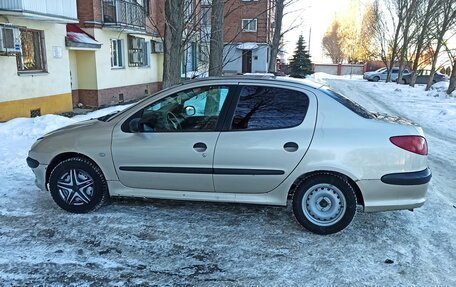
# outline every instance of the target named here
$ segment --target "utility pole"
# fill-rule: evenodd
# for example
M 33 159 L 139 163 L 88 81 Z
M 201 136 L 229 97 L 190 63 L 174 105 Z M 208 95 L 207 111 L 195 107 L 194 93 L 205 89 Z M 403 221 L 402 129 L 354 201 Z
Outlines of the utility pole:
M 308 46 L 308 50 L 309 54 L 310 54 L 311 47 L 310 49 L 311 41 L 311 27 L 310 25 L 309 32 Z

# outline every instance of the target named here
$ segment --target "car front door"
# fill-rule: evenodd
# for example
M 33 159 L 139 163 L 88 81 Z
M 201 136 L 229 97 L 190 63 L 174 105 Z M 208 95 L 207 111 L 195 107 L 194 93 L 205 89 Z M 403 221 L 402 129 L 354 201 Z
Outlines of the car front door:
M 228 117 L 217 143 L 214 160 L 214 183 L 216 192 L 263 193 L 273 190 L 293 171 L 305 154 L 311 142 L 316 119 L 316 99 L 314 94 L 309 91 L 287 88 L 242 84 L 231 108 L 234 112 Z
M 126 120 L 120 122 L 114 129 L 113 133 L 112 148 L 113 160 L 120 182 L 127 187 L 158 190 L 195 191 L 213 192 L 212 168 L 213 156 L 217 139 L 219 135 L 218 126 L 220 115 L 225 105 L 225 101 L 231 89 L 227 86 L 205 86 L 186 90 L 171 94 L 138 110 Z

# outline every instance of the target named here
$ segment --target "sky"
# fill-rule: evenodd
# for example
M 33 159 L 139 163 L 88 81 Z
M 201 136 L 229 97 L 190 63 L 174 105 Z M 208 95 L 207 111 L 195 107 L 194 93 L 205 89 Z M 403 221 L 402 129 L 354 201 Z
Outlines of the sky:
M 296 0 L 289 8 L 289 13 L 284 18 L 284 28 L 293 26 L 297 26 L 296 28 L 286 33 L 284 37 L 286 51 L 288 52 L 288 56 L 290 57 L 295 49 L 296 43 L 299 36 L 301 33 L 303 35 L 307 46 L 309 46 L 309 35 L 310 37 L 310 55 L 311 53 L 313 63 L 321 63 L 330 61 L 322 54 L 321 41 L 326 30 L 329 26 L 335 14 L 348 5 L 348 0 Z
M 303 34 L 307 47 L 309 40 L 309 32 L 311 29 L 310 44 L 310 54 L 313 63 L 330 63 L 330 59 L 323 55 L 322 51 L 321 42 L 324 34 L 327 28 L 330 24 L 335 14 L 339 11 L 343 10 L 348 6 L 349 0 L 296 0 L 287 10 L 294 11 L 284 16 L 284 29 L 293 25 L 299 24 L 298 27 L 286 33 L 284 37 L 285 44 L 285 48 L 288 53 L 287 57 L 291 57 L 295 48 L 297 40 L 300 34 Z

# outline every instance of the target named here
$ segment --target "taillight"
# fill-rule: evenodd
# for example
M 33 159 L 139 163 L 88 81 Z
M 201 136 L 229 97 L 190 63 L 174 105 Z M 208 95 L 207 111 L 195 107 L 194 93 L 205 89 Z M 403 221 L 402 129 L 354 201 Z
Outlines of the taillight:
M 423 155 L 427 155 L 428 153 L 427 143 L 425 138 L 421 136 L 393 136 L 395 137 L 390 137 L 390 141 L 395 145 L 405 150 L 418 154 Z

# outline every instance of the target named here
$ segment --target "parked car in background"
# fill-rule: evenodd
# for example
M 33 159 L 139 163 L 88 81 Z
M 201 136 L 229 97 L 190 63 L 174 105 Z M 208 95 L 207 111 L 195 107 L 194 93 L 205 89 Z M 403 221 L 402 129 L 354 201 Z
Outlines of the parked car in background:
M 377 82 L 381 80 L 386 80 L 388 71 L 386 67 L 385 67 L 383 68 L 382 68 L 372 72 L 368 72 L 364 73 L 363 78 L 369 81 L 372 81 Z M 391 81 L 396 81 L 398 76 L 399 68 L 397 67 L 392 67 Z M 411 72 L 407 69 L 405 69 L 404 68 L 403 75 L 407 75 Z
M 418 84 L 427 84 L 430 78 L 430 75 L 431 71 L 429 70 L 418 70 L 417 73 L 417 78 L 415 83 Z M 436 83 L 442 81 L 448 81 L 448 76 L 439 72 L 436 71 L 433 78 L 433 83 Z M 411 74 L 404 75 L 402 79 L 401 84 L 410 84 L 412 78 L 412 74 L 410 73 Z
M 431 173 L 427 164 L 427 143 L 421 128 L 407 120 L 369 112 L 356 103 L 324 86 L 310 81 L 285 78 L 224 77 L 202 79 L 165 89 L 143 100 L 121 112 L 67 126 L 39 138 L 31 148 L 27 162 L 35 174 L 37 187 L 48 190 L 57 205 L 70 212 L 79 213 L 89 212 L 101 206 L 111 196 L 145 197 L 165 199 L 247 203 L 286 206 L 290 198 L 295 217 L 305 228 L 319 234 L 337 233 L 351 223 L 358 204 L 367 212 L 417 208 L 424 204 Z

